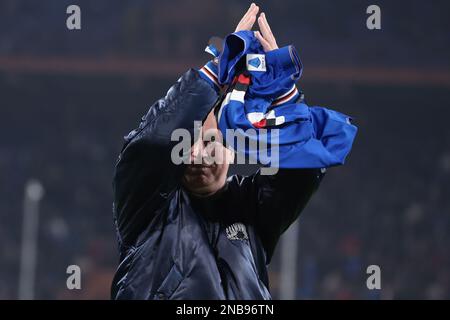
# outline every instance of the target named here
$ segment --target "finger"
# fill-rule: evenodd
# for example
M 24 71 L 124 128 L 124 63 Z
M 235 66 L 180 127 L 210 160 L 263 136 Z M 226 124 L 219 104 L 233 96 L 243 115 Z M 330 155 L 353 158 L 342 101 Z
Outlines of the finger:
M 244 23 L 245 21 L 249 16 L 254 9 L 256 5 L 253 3 L 252 3 L 247 11 L 241 19 L 238 24 L 238 26 Z
M 259 7 L 255 5 L 249 13 L 242 19 L 241 20 L 237 27 L 235 31 L 246 30 L 250 30 L 253 26 L 256 20 L 256 16 L 259 10 Z
M 269 26 L 264 13 L 263 13 L 259 16 L 258 20 L 258 24 L 261 30 L 261 32 L 264 38 L 269 41 L 274 40 L 274 37 L 270 28 L 270 26 Z
M 268 29 L 266 25 L 262 16 L 260 15 L 258 18 L 258 22 L 259 28 L 263 37 L 267 39 L 271 38 L 270 37 Z
M 270 33 L 273 35 L 271 29 L 271 28 L 267 20 L 267 18 L 264 12 L 261 14 L 261 15 L 265 23 L 265 24 L 267 27 Z
M 246 18 L 243 22 L 241 26 L 243 29 L 247 29 L 251 28 L 256 20 L 256 16 L 259 10 L 259 6 L 255 6 L 251 12 Z
M 263 37 L 259 31 L 256 31 L 255 34 L 256 37 L 259 41 L 263 47 L 264 51 L 267 52 L 267 51 L 271 51 L 271 47 L 269 42 L 265 39 Z
M 270 28 L 266 19 L 265 14 L 261 14 L 259 18 L 258 19 L 258 23 L 260 27 L 260 29 L 265 40 L 266 40 L 270 43 L 272 51 L 273 50 L 278 48 L 278 46 L 276 40 Z
M 250 14 L 253 10 L 255 6 L 255 5 L 256 4 L 252 3 L 245 14 L 244 15 L 241 19 L 241 21 L 244 21 Z
M 245 30 L 251 30 L 251 29 L 253 26 L 256 20 L 256 14 L 254 15 L 252 15 L 245 24 L 242 29 Z
M 265 39 L 263 37 L 259 31 L 256 31 L 255 34 L 256 37 L 259 41 L 263 47 L 264 51 L 266 51 L 267 52 L 272 50 L 270 43 Z
M 276 45 L 276 41 L 272 31 L 266 17 L 265 13 L 263 13 L 262 16 L 262 23 L 265 27 L 267 34 L 266 36 L 265 34 L 265 38 L 269 41 L 273 42 L 274 45 Z

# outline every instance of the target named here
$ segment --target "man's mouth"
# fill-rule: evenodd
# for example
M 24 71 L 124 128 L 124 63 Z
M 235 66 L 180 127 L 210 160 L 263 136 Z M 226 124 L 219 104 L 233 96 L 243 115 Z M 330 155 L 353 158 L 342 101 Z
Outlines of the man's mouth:
M 187 168 L 190 172 L 194 172 L 199 173 L 203 172 L 213 167 L 213 165 L 199 164 L 190 164 L 192 165 L 188 165 Z

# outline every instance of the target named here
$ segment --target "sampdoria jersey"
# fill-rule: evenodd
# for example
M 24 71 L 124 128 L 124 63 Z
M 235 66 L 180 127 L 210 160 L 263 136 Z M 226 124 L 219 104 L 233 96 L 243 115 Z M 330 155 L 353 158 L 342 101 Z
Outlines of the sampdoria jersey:
M 225 37 L 222 50 L 211 44 L 205 50 L 214 55 L 215 59 L 206 64 L 200 71 L 201 76 L 218 90 L 223 89 L 224 85 L 229 85 L 217 110 L 218 124 L 226 144 L 237 152 L 258 163 L 283 168 L 323 168 L 343 164 L 350 150 L 357 131 L 356 126 L 351 123 L 351 117 L 336 111 L 321 107 L 309 107 L 304 100 L 295 83 L 301 76 L 303 67 L 295 48 L 291 45 L 265 53 L 259 42 L 251 31 L 240 31 Z M 239 138 L 247 143 L 239 143 Z

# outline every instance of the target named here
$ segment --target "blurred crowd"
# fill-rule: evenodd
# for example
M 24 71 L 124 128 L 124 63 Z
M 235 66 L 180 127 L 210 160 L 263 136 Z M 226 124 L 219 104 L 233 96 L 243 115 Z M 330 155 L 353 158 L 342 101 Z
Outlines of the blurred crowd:
M 417 87 L 308 82 L 307 72 L 300 83 L 310 105 L 326 106 L 354 116 L 359 132 L 346 166 L 329 169 L 320 188 L 300 217 L 297 299 L 398 299 L 413 298 L 450 299 L 450 164 L 450 132 L 448 125 L 450 94 L 448 88 L 424 86 Z M 138 78 L 125 76 L 16 73 L 3 72 L 0 65 L 0 112 L 2 116 L 0 156 L 0 299 L 17 299 L 18 289 L 24 189 L 29 178 L 39 179 L 46 191 L 40 205 L 35 297 L 40 299 L 109 298 L 109 286 L 118 262 L 118 254 L 112 218 L 112 174 L 123 136 L 136 126 L 150 104 L 165 93 L 175 78 L 148 76 Z M 52 1 L 40 2 L 1 0 L 0 5 L 0 57 L 27 57 L 106 56 L 184 59 L 201 61 L 203 48 L 211 33 L 224 36 L 239 18 L 246 5 L 238 1 L 85 1 L 77 1 L 82 9 L 82 32 L 68 32 L 65 28 L 65 9 L 72 1 Z M 309 1 L 261 2 L 279 37 L 279 43 L 294 43 L 300 50 L 304 63 L 357 66 L 373 65 L 448 68 L 448 19 L 444 19 L 445 11 L 425 3 L 412 1 L 406 7 L 381 0 L 385 32 L 370 38 L 365 36 L 365 1 L 347 1 L 337 4 L 329 0 Z M 82 291 L 69 291 L 66 287 L 66 267 L 72 264 L 80 265 L 82 272 Z M 381 269 L 381 290 L 368 290 L 366 285 L 368 265 L 378 265 Z M 277 251 L 270 269 L 271 283 L 275 299 L 279 292 L 280 255 Z M 417 18 L 427 22 L 427 29 L 411 22 Z
M 238 0 L 225 1 L 219 0 L 188 0 L 156 1 L 134 0 L 129 1 L 113 0 L 92 1 L 88 0 L 51 0 L 44 3 L 22 0 L 1 0 L 0 5 L 0 54 L 19 55 L 49 55 L 116 56 L 189 58 L 198 57 L 198 52 L 203 49 L 209 37 L 214 35 L 223 37 L 232 31 L 249 4 Z M 366 27 L 366 9 L 372 3 L 359 0 L 346 0 L 338 3 L 332 0 L 306 1 L 287 0 L 277 1 L 262 0 L 257 2 L 266 13 L 280 45 L 295 43 L 304 58 L 315 64 L 363 65 L 380 63 L 391 66 L 449 66 L 447 54 L 450 23 L 447 17 L 448 2 L 444 0 L 426 2 L 418 0 L 395 2 L 384 0 L 376 1 L 381 10 L 382 31 L 369 32 Z M 69 32 L 66 27 L 66 7 L 76 3 L 81 9 L 81 31 Z

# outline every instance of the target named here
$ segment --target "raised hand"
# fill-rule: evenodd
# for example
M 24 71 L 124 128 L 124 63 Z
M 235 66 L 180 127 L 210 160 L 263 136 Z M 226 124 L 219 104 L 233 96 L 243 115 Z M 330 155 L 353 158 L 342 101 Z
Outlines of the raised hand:
M 256 17 L 259 11 L 259 7 L 253 3 L 252 3 L 247 11 L 238 24 L 235 30 L 235 32 L 241 31 L 244 30 L 251 30 L 256 20 Z
M 274 36 L 268 23 L 266 18 L 265 13 L 261 13 L 259 17 L 258 18 L 258 23 L 260 31 L 256 31 L 255 34 L 256 37 L 260 42 L 265 52 L 271 51 L 279 48 L 278 47 L 278 46 Z

